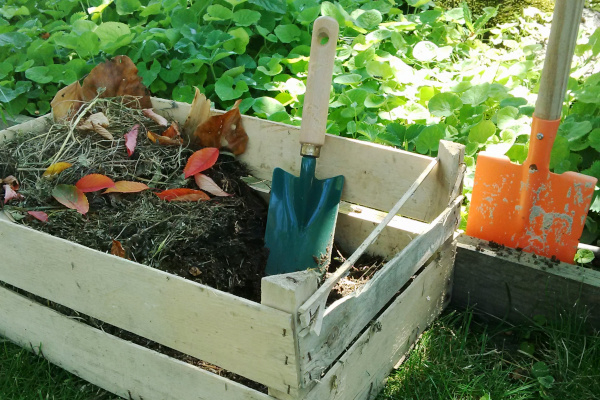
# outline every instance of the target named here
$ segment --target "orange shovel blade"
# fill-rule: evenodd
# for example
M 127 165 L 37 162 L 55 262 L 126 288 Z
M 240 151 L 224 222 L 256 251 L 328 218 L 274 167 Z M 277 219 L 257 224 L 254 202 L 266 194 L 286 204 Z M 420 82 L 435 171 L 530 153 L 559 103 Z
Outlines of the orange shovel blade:
M 466 232 L 469 235 L 550 258 L 555 257 L 564 262 L 573 263 L 578 245 L 597 179 L 572 172 L 557 174 L 513 163 L 506 157 L 491 156 L 482 152 L 478 157 Z

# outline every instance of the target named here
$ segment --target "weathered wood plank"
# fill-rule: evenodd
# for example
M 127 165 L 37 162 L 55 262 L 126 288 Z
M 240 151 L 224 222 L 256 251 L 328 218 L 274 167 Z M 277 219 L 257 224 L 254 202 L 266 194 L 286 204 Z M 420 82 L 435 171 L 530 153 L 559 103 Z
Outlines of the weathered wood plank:
M 449 303 L 454 255 L 456 243 L 451 241 L 442 247 L 442 257 L 431 261 L 416 278 L 372 324 L 334 365 L 307 396 L 305 400 L 361 400 L 374 398 L 384 385 L 384 380 L 393 368 L 419 336 Z
M 342 196 L 342 200 L 380 210 L 390 210 L 427 166 L 432 158 L 380 145 L 335 136 L 327 135 L 317 166 L 316 174 L 319 179 L 340 175 L 344 175 L 346 179 Z M 299 127 L 243 116 L 244 127 L 249 136 L 248 148 L 238 159 L 250 165 L 254 177 L 271 181 L 273 169 L 279 167 L 298 176 L 301 163 L 299 137 Z M 416 192 L 400 211 L 401 215 L 428 222 L 446 208 L 439 205 L 440 189 L 444 189 L 440 182 L 447 173 L 438 174 L 441 167 L 437 166 Z M 184 121 L 190 108 L 188 104 L 153 98 L 153 104 L 157 112 L 170 115 L 177 120 Z
M 564 263 L 556 263 L 546 258 L 508 248 L 498 248 L 483 240 L 461 235 L 456 260 L 454 296 L 452 302 L 459 307 L 475 306 L 476 310 L 503 319 L 514 322 L 523 322 L 537 315 L 544 315 L 550 319 L 557 316 L 560 311 L 586 306 L 589 313 L 588 321 L 600 329 L 600 272 Z
M 297 381 L 295 362 L 295 345 L 292 335 L 283 335 L 284 329 L 291 333 L 292 325 L 291 315 L 143 265 L 104 253 L 12 223 L 0 219 L 0 240 L 2 252 L 0 267 L 0 280 L 93 317 L 216 365 L 271 387 L 285 390 Z M 35 246 L 35 251 L 27 251 L 29 245 Z
M 102 388 L 127 399 L 164 400 L 268 400 L 272 397 L 194 366 L 121 339 L 76 321 L 13 292 L 0 286 L 0 334 L 26 349 L 42 350 L 43 356 L 51 362 Z
M 28 132 L 41 133 L 45 131 L 50 127 L 51 121 L 51 117 L 48 115 L 33 119 L 18 125 L 10 127 L 0 131 L 0 144 L 4 140 L 12 138 L 16 133 L 21 132 Z
M 308 385 L 310 381 L 318 379 L 321 375 L 340 355 L 368 323 L 410 278 L 414 274 L 426 263 L 429 258 L 437 252 L 442 244 L 453 235 L 460 217 L 460 204 L 462 200 L 462 195 L 421 234 L 391 260 L 358 292 L 343 298 L 334 303 L 325 310 L 319 336 L 312 331 L 310 325 L 302 331 L 299 341 L 302 385 Z M 313 310 L 309 315 L 318 315 L 319 310 Z

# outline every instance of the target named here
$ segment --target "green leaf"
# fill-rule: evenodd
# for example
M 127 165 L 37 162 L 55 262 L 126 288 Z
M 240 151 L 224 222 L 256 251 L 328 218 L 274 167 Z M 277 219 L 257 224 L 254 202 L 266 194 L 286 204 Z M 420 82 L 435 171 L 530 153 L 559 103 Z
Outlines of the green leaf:
M 571 120 L 567 120 L 561 124 L 558 131 L 558 134 L 568 139 L 569 142 L 575 141 L 583 137 L 587 134 L 592 130 L 592 125 L 590 121 L 586 121 L 578 122 Z
M 427 127 L 423 129 L 416 139 L 415 143 L 417 152 L 423 154 L 427 154 L 433 151 L 437 151 L 439 146 L 439 141 L 445 137 L 445 131 L 438 125 L 427 126 Z
M 52 82 L 53 78 L 49 71 L 49 67 L 43 66 L 39 66 L 33 67 L 25 71 L 26 78 L 31 80 L 37 83 L 44 84 Z
M 228 3 L 235 7 L 236 6 L 240 4 L 242 4 L 248 0 L 224 0 Z
M 390 64 L 384 61 L 372 60 L 367 62 L 366 67 L 367 73 L 372 77 L 383 79 L 389 79 L 394 76 L 394 72 Z
M 565 136 L 557 135 L 553 146 L 551 152 L 550 165 L 550 169 L 555 169 L 560 163 L 564 161 L 568 161 L 570 153 L 568 145 L 568 140 Z
M 284 25 L 279 25 L 275 28 L 274 32 L 278 39 L 283 43 L 290 43 L 293 41 L 299 40 L 301 35 L 301 31 L 299 27 L 295 25 L 291 24 L 282 24 Z
M 550 375 L 542 377 L 538 377 L 538 381 L 544 388 L 549 389 L 552 387 L 555 381 L 555 379 Z
M 500 101 L 500 107 L 506 107 L 510 106 L 514 107 L 518 107 L 526 105 L 528 103 L 526 99 L 521 97 L 510 97 L 504 99 Z
M 321 5 L 321 14 L 324 16 L 329 16 L 335 19 L 338 23 L 340 27 L 344 27 L 346 23 L 346 17 L 342 11 L 341 7 L 337 4 L 334 4 L 328 1 L 324 1 Z
M 4 79 L 7 76 L 13 71 L 13 67 L 10 63 L 6 62 L 1 62 L 0 65 L 0 80 Z M 26 69 L 27 69 L 33 65 L 33 62 L 25 68 Z M 23 70 L 17 71 L 15 67 L 15 72 L 20 72 Z
M 365 100 L 364 105 L 368 108 L 379 108 L 382 106 L 386 103 L 386 97 L 383 95 L 373 94 L 369 94 Z
M 594 259 L 595 257 L 593 252 L 589 250 L 585 249 L 578 249 L 575 256 L 575 262 L 579 264 L 587 264 L 591 263 Z
M 94 31 L 100 40 L 100 48 L 109 53 L 129 44 L 133 38 L 129 27 L 125 24 L 117 22 L 109 21 L 100 24 Z
M 233 16 L 233 12 L 228 8 L 218 4 L 207 6 L 206 13 L 202 18 L 206 21 L 217 21 L 230 20 Z
M 438 117 L 447 117 L 454 114 L 455 111 L 461 108 L 463 104 L 460 98 L 456 94 L 447 92 L 448 93 L 439 93 L 435 95 L 430 99 L 428 104 L 428 108 L 431 114 Z
M 334 83 L 336 83 L 344 85 L 351 85 L 360 83 L 362 80 L 362 76 L 359 74 L 345 74 L 343 75 L 339 75 L 334 78 Z
M 249 26 L 254 24 L 260 20 L 261 15 L 258 11 L 243 9 L 237 11 L 233 13 L 233 21 L 239 26 Z
M 215 91 L 219 98 L 224 101 L 236 99 L 240 98 L 242 94 L 248 91 L 248 85 L 243 81 L 238 81 L 234 86 L 234 79 L 230 76 L 222 76 L 215 82 Z
M 90 58 L 94 56 L 99 53 L 100 47 L 100 39 L 96 33 L 88 31 L 83 33 L 82 33 L 77 42 L 75 49 L 79 56 L 83 58 Z
M 497 114 L 497 124 L 499 129 L 505 129 L 511 127 L 515 122 L 516 118 L 519 114 L 519 110 L 512 106 L 507 106 L 500 109 Z
M 284 70 L 280 63 L 281 59 L 277 57 L 270 58 L 264 57 L 259 60 L 259 65 L 257 68 L 257 70 L 269 76 L 274 76 L 279 74 Z
M 430 0 L 407 0 L 407 4 L 415 8 L 417 8 L 421 7 L 426 4 L 429 3 Z
M 461 97 L 462 102 L 469 105 L 476 106 L 484 102 L 488 99 L 490 91 L 490 85 L 486 83 L 484 84 L 476 85 L 466 90 Z
M 28 36 L 20 32 L 9 32 L 5 33 L 0 33 L 0 47 L 9 46 L 19 49 L 25 48 L 31 40 Z
M 589 142 L 592 147 L 597 151 L 600 152 L 600 128 L 594 128 L 590 133 L 588 137 Z
M 138 11 L 142 6 L 139 0 L 115 0 L 117 13 L 120 15 L 128 15 Z
M 595 160 L 590 167 L 581 171 L 582 173 L 587 175 L 592 176 L 600 180 L 600 160 Z
M 149 70 L 146 68 L 146 64 L 144 63 L 138 65 L 138 74 L 142 79 L 142 83 L 146 86 L 150 86 L 156 79 L 162 67 L 160 63 L 155 59 L 152 63 Z
M 8 88 L 1 86 L 0 87 L 0 103 L 8 103 L 10 102 L 19 96 L 19 93 L 13 89 Z
M 506 129 L 500 132 L 500 142 L 487 145 L 485 151 L 494 155 L 498 156 L 505 155 L 513 146 L 517 138 L 517 134 L 513 130 L 509 129 Z
M 177 82 L 183 70 L 183 65 L 182 61 L 177 59 L 172 59 L 168 65 L 160 70 L 159 75 L 161 79 L 167 83 L 173 83 Z
M 277 112 L 285 111 L 285 107 L 278 101 L 272 98 L 268 97 L 258 97 L 253 103 L 252 107 L 255 112 L 260 115 L 262 114 L 268 116 Z
M 249 36 L 245 29 L 241 27 L 230 29 L 228 32 L 233 38 L 223 44 L 223 48 L 227 50 L 232 51 L 237 54 L 244 54 L 247 46 L 250 40 Z
M 266 10 L 281 14 L 285 14 L 287 11 L 287 4 L 286 0 L 249 0 L 249 3 L 254 4 Z
M 469 131 L 468 137 L 469 141 L 483 144 L 487 142 L 487 141 L 496 131 L 496 127 L 492 121 L 487 120 L 483 120 L 477 124 L 472 127 Z
M 383 18 L 380 12 L 373 9 L 365 11 L 359 15 L 356 19 L 356 25 L 367 30 L 373 30 L 382 22 Z
M 419 61 L 425 62 L 429 62 L 435 59 L 437 55 L 438 50 L 439 50 L 437 46 L 433 43 L 429 41 L 420 41 L 413 47 L 413 51 L 412 53 L 414 58 Z
M 321 7 L 318 5 L 312 7 L 308 7 L 304 9 L 298 14 L 297 18 L 298 22 L 299 22 L 304 25 L 307 25 L 311 23 L 316 20 L 321 12 Z

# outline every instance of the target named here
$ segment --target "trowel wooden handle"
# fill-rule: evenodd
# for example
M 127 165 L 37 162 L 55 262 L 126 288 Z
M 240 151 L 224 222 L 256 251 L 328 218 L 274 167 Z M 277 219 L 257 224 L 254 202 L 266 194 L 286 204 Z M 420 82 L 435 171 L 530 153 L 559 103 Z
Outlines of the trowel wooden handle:
M 567 84 L 570 73 L 571 65 L 583 8 L 585 0 L 556 0 L 550 34 L 540 84 L 540 88 L 534 114 L 539 118 L 545 120 L 553 120 L 560 119 Z
M 320 148 L 324 143 L 326 126 L 329 104 L 329 100 L 339 28 L 336 20 L 330 17 L 318 17 L 314 24 L 311 45 L 308 73 L 302 116 L 300 139 L 302 146 L 301 155 L 310 155 L 318 157 Z

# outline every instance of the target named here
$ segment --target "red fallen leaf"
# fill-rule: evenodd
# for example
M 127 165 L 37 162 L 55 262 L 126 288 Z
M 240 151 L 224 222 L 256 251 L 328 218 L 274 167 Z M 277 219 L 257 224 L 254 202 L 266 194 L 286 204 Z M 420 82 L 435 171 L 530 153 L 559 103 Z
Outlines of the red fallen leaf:
M 80 214 L 86 214 L 89 210 L 89 204 L 87 198 L 83 192 L 75 186 L 71 185 L 59 184 L 54 188 L 52 192 L 52 196 L 59 202 L 69 208 L 77 210 Z
M 101 174 L 90 174 L 81 178 L 75 185 L 78 189 L 85 193 L 86 192 L 92 192 L 112 187 L 116 186 L 115 185 L 114 181 L 106 176 Z
M 185 178 L 194 175 L 207 169 L 213 166 L 217 160 L 219 153 L 219 148 L 210 147 L 199 150 L 193 153 L 188 160 L 184 169 Z
M 210 200 L 210 198 L 207 194 L 202 191 L 198 190 L 183 188 L 179 188 L 177 189 L 170 189 L 156 194 L 161 200 L 172 201 L 191 201 L 206 200 Z
M 42 175 L 43 177 L 47 177 L 59 174 L 61 172 L 66 169 L 70 168 L 73 164 L 66 162 L 59 162 L 53 164 L 48 167 Z
M 27 213 L 36 219 L 43 222 L 47 222 L 49 218 L 47 214 L 45 212 L 39 211 L 27 211 Z
M 169 127 L 162 133 L 162 137 L 163 136 L 171 138 L 176 138 L 181 135 L 180 134 L 178 125 L 174 120 Z
M 125 139 L 125 143 L 128 155 L 128 157 L 132 155 L 135 149 L 137 142 L 137 138 L 139 130 L 140 125 L 136 123 L 128 133 L 124 135 Z
M 147 131 L 147 135 L 150 140 L 154 143 L 157 143 L 161 145 L 175 145 L 179 146 L 183 144 L 183 139 L 180 137 L 174 138 L 170 138 L 166 136 L 162 136 L 150 131 Z
M 12 189 L 16 191 L 18 190 L 20 186 L 18 181 L 14 176 L 10 175 L 0 181 L 2 183 L 4 183 L 10 185 Z
M 149 187 L 143 183 L 130 181 L 116 181 L 114 187 L 109 188 L 103 192 L 103 194 L 110 193 L 134 193 L 143 191 L 149 189 Z
M 123 258 L 126 258 L 126 254 L 125 250 L 120 242 L 121 241 L 115 240 L 113 239 L 110 253 L 113 255 Z
M 158 125 L 166 127 L 168 126 L 168 122 L 167 119 L 158 114 L 157 114 L 150 108 L 146 109 L 142 111 L 144 115 L 156 122 Z
M 195 181 L 199 188 L 216 196 L 231 196 L 231 195 L 222 190 L 211 178 L 201 173 L 194 174 Z
M 3 184 L 5 194 L 4 197 L 4 204 L 11 200 L 21 200 L 25 198 L 20 194 L 13 190 L 10 184 L 5 184 L 4 186 Z

